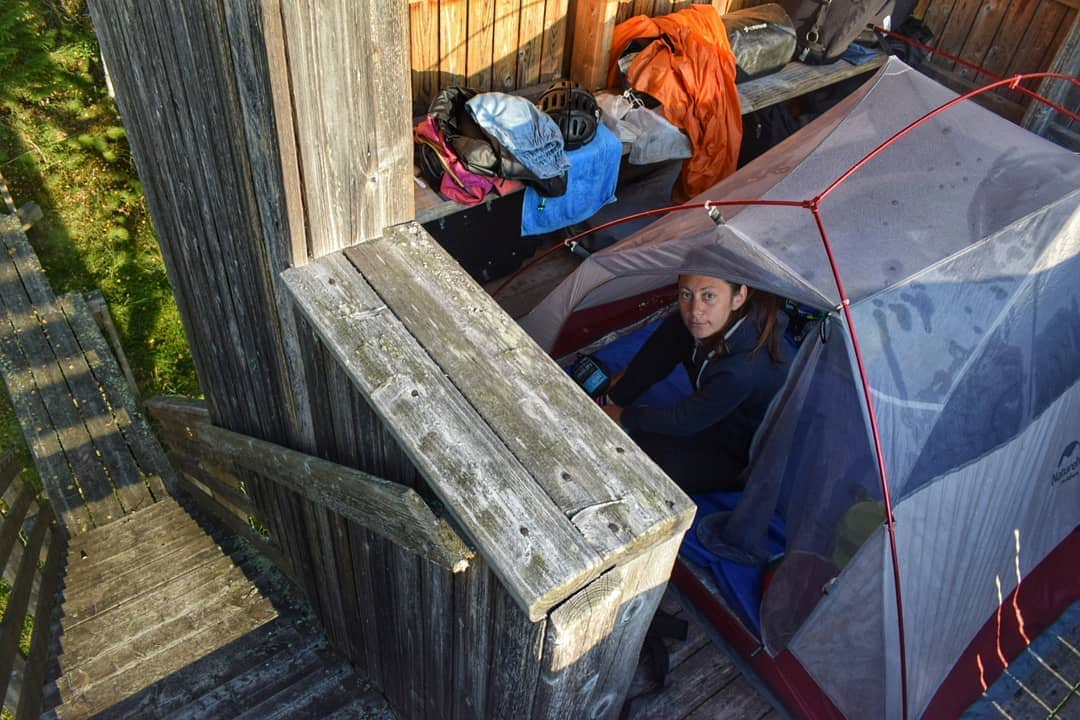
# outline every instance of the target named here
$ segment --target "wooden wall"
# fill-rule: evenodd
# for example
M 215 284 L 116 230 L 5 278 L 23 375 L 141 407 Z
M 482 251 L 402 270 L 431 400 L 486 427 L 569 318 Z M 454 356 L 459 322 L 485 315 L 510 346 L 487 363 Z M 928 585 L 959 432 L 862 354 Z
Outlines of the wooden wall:
M 616 23 L 637 14 L 662 15 L 690 5 L 692 0 L 410 0 L 411 64 L 414 115 L 421 115 L 441 88 L 464 85 L 482 91 L 510 91 L 551 82 L 568 74 L 569 51 L 572 41 L 575 12 L 588 6 L 613 6 Z M 727 0 L 693 0 L 697 2 L 727 7 Z
M 936 36 L 931 44 L 938 49 L 1005 77 L 1020 73 L 1045 71 L 1050 67 L 1077 23 L 1080 0 L 930 0 L 923 20 Z M 966 91 L 989 82 L 992 78 L 944 58 L 934 57 L 926 70 L 957 91 Z M 984 103 L 1009 119 L 1019 122 L 1032 100 L 1018 93 L 999 90 Z

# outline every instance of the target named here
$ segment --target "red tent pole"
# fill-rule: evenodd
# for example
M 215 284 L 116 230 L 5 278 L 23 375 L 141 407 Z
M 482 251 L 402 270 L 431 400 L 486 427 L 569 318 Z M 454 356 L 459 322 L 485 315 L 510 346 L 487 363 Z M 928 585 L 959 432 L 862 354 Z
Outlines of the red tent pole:
M 908 715 L 906 640 L 899 565 L 895 529 L 895 521 L 884 456 L 876 415 L 871 395 L 868 376 L 850 307 L 850 300 L 845 290 L 839 269 L 820 214 L 820 197 L 811 202 L 810 208 L 819 231 L 829 262 L 841 301 L 840 305 L 849 330 L 869 417 L 886 512 L 886 520 L 891 550 L 898 621 L 902 701 L 902 717 L 906 719 Z

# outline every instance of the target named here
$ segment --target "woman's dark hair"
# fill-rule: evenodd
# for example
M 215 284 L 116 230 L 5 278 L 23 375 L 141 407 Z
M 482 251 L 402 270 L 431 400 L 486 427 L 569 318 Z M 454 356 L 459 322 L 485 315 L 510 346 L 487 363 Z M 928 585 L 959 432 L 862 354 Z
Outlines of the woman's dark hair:
M 717 334 L 717 346 L 723 346 L 723 335 L 738 319 L 748 316 L 758 330 L 758 339 L 751 353 L 753 355 L 765 347 L 773 363 L 781 364 L 783 360 L 780 351 L 782 330 L 777 318 L 783 306 L 780 298 L 774 294 L 739 283 L 724 280 L 735 294 L 744 285 L 747 290 L 747 299 L 739 309 L 733 312 L 731 321 L 725 329 Z

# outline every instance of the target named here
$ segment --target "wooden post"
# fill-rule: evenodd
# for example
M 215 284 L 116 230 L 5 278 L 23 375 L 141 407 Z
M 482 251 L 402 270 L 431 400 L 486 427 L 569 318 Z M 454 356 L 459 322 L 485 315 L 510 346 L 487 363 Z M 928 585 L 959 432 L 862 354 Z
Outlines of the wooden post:
M 606 86 L 608 64 L 615 23 L 616 14 L 619 6 L 618 0 L 578 0 L 575 5 L 571 37 L 572 41 L 570 71 L 570 79 L 588 90 L 595 90 Z

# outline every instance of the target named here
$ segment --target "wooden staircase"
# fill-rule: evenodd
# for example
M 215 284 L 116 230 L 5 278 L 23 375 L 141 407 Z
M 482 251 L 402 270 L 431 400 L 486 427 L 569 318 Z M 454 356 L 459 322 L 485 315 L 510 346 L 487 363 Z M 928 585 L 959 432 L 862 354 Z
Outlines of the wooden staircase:
M 0 215 L 0 372 L 52 508 L 38 509 L 32 488 L 22 480 L 9 455 L 0 465 L 0 568 L 13 586 L 0 631 L 0 698 L 20 719 L 37 717 L 42 706 L 47 718 L 362 718 L 393 720 L 385 700 L 330 645 L 304 600 L 267 557 L 239 533 L 262 545 L 269 545 L 243 521 L 232 530 L 189 510 L 190 500 L 175 488 L 175 476 L 81 293 L 55 297 L 16 215 Z M 34 619 L 29 652 L 18 647 L 26 616 Z
M 252 718 L 393 717 L 379 694 L 358 677 L 347 662 L 331 650 L 309 612 L 275 568 L 245 542 L 194 517 L 183 505 L 170 498 L 71 539 L 62 601 L 54 621 L 54 657 L 50 665 L 55 676 L 44 692 L 48 718 Z

